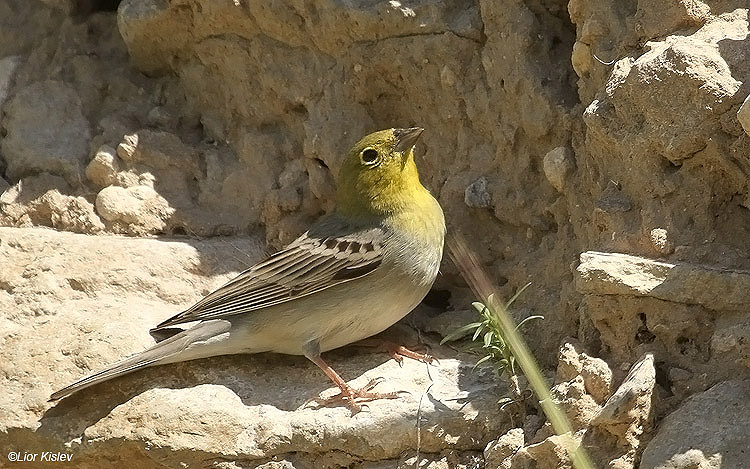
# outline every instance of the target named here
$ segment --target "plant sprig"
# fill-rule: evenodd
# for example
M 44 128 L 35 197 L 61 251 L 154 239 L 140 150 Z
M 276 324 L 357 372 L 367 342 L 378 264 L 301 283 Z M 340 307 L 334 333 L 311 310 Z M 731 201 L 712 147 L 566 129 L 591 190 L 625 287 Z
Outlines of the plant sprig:
M 474 368 L 486 362 L 492 361 L 499 376 L 508 373 L 512 376 L 516 374 L 515 365 L 516 360 L 512 350 L 505 339 L 506 335 L 499 317 L 482 302 L 473 302 L 472 306 L 477 310 L 481 317 L 480 321 L 468 324 L 457 329 L 443 338 L 441 344 L 459 339 L 473 332 L 471 341 L 476 342 L 481 336 L 481 347 L 486 354 L 475 363 Z M 527 283 L 514 294 L 505 305 L 506 311 L 531 283 Z M 516 331 L 527 322 L 534 319 L 544 319 L 542 315 L 528 316 L 515 327 Z M 494 298 L 494 293 L 489 299 L 491 302 Z

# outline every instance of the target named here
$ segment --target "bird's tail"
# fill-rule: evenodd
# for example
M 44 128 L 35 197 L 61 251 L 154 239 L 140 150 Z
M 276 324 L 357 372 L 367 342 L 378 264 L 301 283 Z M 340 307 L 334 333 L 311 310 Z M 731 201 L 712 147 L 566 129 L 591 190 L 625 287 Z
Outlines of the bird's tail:
M 106 369 L 79 380 L 52 394 L 49 400 L 53 401 L 61 399 L 83 389 L 146 367 L 195 359 L 220 354 L 216 352 L 212 346 L 206 345 L 208 340 L 229 330 L 230 325 L 227 321 L 219 320 L 202 322 L 190 329 L 163 340 L 145 351 L 123 360 Z

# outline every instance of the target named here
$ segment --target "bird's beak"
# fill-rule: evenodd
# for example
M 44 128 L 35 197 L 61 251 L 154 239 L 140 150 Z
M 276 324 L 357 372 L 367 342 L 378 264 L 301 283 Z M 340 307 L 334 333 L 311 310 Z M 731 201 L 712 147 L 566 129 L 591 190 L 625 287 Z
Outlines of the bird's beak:
M 409 150 L 415 145 L 419 137 L 424 130 L 423 128 L 417 127 L 412 128 L 402 129 L 394 129 L 394 135 L 396 139 L 396 143 L 393 149 L 398 152 Z

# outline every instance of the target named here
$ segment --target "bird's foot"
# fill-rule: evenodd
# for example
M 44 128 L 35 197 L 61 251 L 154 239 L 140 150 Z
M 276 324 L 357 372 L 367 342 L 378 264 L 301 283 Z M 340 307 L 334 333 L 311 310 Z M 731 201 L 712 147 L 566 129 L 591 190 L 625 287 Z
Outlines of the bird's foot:
M 403 363 L 403 357 L 409 358 L 428 364 L 438 363 L 438 360 L 429 354 L 421 352 L 413 351 L 403 346 L 390 342 L 385 342 L 384 345 L 388 354 L 401 366 Z
M 370 338 L 358 341 L 355 345 L 366 347 L 372 347 L 386 352 L 397 362 L 401 365 L 403 364 L 403 358 L 405 357 L 429 364 L 438 363 L 438 360 L 428 353 L 414 351 L 407 348 L 396 343 L 378 338 Z
M 334 405 L 342 403 L 348 407 L 353 415 L 361 411 L 363 407 L 367 407 L 366 402 L 383 399 L 398 399 L 402 393 L 407 393 L 407 391 L 402 391 L 383 393 L 371 392 L 377 385 L 385 379 L 381 378 L 373 378 L 364 386 L 360 388 L 354 388 L 346 384 L 340 386 L 341 392 L 333 396 L 326 398 L 317 397 L 309 399 L 306 403 L 314 402 L 321 407 L 326 406 Z

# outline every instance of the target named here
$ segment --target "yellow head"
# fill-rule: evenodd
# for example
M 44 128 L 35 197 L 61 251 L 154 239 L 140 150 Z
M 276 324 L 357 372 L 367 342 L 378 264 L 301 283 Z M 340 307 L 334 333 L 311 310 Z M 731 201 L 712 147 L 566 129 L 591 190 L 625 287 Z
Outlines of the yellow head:
M 384 130 L 367 135 L 354 145 L 344 161 L 340 171 L 337 183 L 337 211 L 352 216 L 384 215 L 397 212 L 428 191 L 421 184 L 414 159 L 413 148 L 423 129 L 416 127 L 405 129 L 392 129 Z

